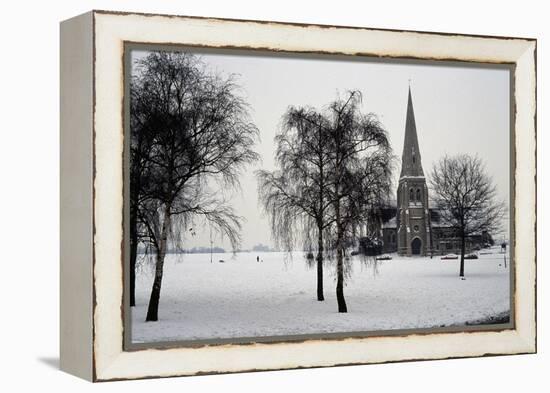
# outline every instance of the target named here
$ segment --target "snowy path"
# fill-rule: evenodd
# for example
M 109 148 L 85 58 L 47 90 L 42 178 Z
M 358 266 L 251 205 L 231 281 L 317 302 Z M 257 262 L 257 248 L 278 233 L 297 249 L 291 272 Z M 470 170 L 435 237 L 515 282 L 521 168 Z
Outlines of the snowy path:
M 348 308 L 348 314 L 337 314 L 334 269 L 330 266 L 325 269 L 325 302 L 316 301 L 316 270 L 306 268 L 301 252 L 291 261 L 285 263 L 283 253 L 259 253 L 264 262 L 256 263 L 256 253 L 241 253 L 234 260 L 227 254 L 214 254 L 214 263 L 210 263 L 210 254 L 169 255 L 166 262 L 158 322 L 144 323 L 153 274 L 143 273 L 138 276 L 136 298 L 137 306 L 132 309 L 133 342 L 144 342 L 282 335 L 420 328 L 455 325 L 482 319 L 509 311 L 509 269 L 503 267 L 503 254 L 480 255 L 480 260 L 466 260 L 466 281 L 458 278 L 458 260 L 443 261 L 438 258 L 399 258 L 378 263 L 377 274 L 354 257 L 352 261 L 353 273 L 345 288 L 345 295 Z

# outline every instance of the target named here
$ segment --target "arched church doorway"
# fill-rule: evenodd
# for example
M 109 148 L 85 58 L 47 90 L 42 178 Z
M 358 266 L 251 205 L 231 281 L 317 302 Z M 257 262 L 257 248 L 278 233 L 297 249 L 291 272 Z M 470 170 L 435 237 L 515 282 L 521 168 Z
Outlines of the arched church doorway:
M 412 255 L 419 255 L 421 254 L 421 250 L 422 242 L 418 237 L 414 239 L 413 240 L 411 243 L 411 247 Z

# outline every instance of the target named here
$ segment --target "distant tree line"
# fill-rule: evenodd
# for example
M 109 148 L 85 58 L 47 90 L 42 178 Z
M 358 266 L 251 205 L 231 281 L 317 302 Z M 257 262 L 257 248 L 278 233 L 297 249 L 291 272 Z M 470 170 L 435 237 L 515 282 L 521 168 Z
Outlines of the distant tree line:
M 194 247 L 190 249 L 184 249 L 180 251 L 181 253 L 192 254 L 204 254 L 212 252 L 213 253 L 224 253 L 227 251 L 223 248 L 219 247 Z
M 257 252 L 271 252 L 276 251 L 267 245 L 260 243 L 258 244 L 257 244 L 252 247 L 252 251 Z

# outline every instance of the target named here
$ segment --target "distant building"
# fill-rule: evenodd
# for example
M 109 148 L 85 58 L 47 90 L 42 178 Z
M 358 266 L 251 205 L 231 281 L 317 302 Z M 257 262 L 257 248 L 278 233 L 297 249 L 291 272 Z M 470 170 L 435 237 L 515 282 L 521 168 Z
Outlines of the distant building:
M 460 252 L 460 240 L 456 228 L 442 225 L 437 209 L 430 208 L 429 201 L 428 189 L 422 165 L 415 120 L 411 92 L 409 87 L 404 144 L 402 158 L 402 163 L 395 205 L 387 208 L 385 216 L 390 218 L 382 219 L 381 232 L 382 250 L 386 253 L 396 252 L 400 255 L 408 256 L 456 253 Z M 466 249 L 471 252 L 493 242 L 489 233 L 483 233 L 467 237 L 466 242 Z

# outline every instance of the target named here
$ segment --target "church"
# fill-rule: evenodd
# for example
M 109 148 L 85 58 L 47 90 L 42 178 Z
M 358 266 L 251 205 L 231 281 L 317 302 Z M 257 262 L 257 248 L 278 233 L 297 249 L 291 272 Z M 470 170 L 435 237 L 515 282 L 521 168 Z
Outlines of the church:
M 455 228 L 443 225 L 440 221 L 437 209 L 430 207 L 429 191 L 422 165 L 421 154 L 418 139 L 411 90 L 409 86 L 401 170 L 398 184 L 396 200 L 394 206 L 389 207 L 389 219 L 382 223 L 381 236 L 383 252 L 388 253 L 396 252 L 400 255 L 407 256 L 419 256 L 436 255 L 460 252 L 460 239 Z M 466 239 L 466 246 L 467 252 L 473 252 L 493 242 L 489 233 L 483 233 L 470 236 Z

